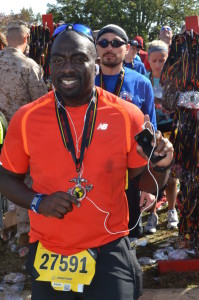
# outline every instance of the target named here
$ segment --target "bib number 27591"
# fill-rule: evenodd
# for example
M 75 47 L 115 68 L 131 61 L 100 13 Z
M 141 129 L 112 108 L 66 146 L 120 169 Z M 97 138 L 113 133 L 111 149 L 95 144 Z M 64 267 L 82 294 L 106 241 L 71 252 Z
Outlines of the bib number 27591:
M 65 291 L 69 291 L 82 292 L 84 285 L 90 285 L 95 273 L 96 259 L 95 252 L 91 251 L 92 249 L 85 250 L 76 254 L 69 256 L 67 256 L 51 252 L 44 248 L 39 241 L 37 248 L 36 254 L 34 262 L 34 266 L 36 270 L 39 275 L 36 280 L 39 281 L 44 281 L 51 282 L 52 287 L 57 290 Z

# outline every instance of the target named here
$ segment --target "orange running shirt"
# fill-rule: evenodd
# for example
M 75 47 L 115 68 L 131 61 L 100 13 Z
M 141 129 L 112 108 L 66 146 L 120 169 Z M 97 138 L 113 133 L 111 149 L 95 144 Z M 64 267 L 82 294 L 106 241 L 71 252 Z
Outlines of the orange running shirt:
M 128 234 L 128 206 L 125 193 L 126 173 L 127 168 L 136 168 L 145 165 L 146 161 L 137 154 L 134 136 L 142 130 L 141 126 L 145 120 L 142 113 L 136 106 L 113 95 L 97 87 L 98 97 L 98 106 L 95 127 L 92 141 L 84 156 L 82 171 L 82 177 L 88 180 L 88 184 L 92 184 L 93 188 L 81 202 L 81 208 L 74 207 L 73 211 L 67 214 L 64 219 L 48 218 L 29 210 L 31 228 L 30 233 L 30 243 L 39 240 L 48 250 L 65 255 L 70 255 L 89 248 L 97 247 Z M 33 182 L 32 189 L 38 193 L 49 194 L 59 191 L 66 191 L 74 186 L 74 182 L 68 181 L 77 176 L 75 165 L 71 155 L 64 146 L 58 125 L 55 109 L 54 92 L 50 93 L 35 101 L 20 108 L 12 119 L 7 133 L 1 156 L 1 161 L 4 168 L 16 173 L 26 173 L 29 167 Z M 84 117 L 88 104 L 78 107 L 67 107 L 75 127 L 79 150 L 81 146 L 81 138 L 84 122 Z M 106 231 L 104 224 L 107 215 L 106 211 L 110 213 L 105 224 L 110 232 L 127 231 L 117 234 L 111 234 Z M 75 134 L 72 124 L 70 124 L 75 146 Z M 97 205 L 101 210 L 97 210 Z

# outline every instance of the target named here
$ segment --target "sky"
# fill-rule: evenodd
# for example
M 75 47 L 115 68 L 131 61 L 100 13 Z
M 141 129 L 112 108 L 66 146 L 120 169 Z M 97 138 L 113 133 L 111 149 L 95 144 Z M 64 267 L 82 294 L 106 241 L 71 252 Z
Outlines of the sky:
M 9 14 L 10 14 L 11 10 L 12 10 L 14 14 L 15 14 L 19 13 L 22 8 L 24 8 L 28 9 L 31 7 L 33 11 L 34 14 L 41 13 L 41 15 L 44 14 L 46 14 L 47 7 L 47 3 L 51 4 L 55 4 L 58 2 L 55 0 L 13 0 L 0 0 L 0 13 Z

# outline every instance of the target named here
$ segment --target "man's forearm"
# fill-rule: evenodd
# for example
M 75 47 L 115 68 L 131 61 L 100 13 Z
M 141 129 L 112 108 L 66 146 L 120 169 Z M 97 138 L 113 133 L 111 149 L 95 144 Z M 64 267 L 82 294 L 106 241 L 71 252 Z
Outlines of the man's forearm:
M 143 191 L 153 194 L 154 193 L 156 193 L 157 189 L 157 187 L 154 179 L 150 173 L 149 172 L 147 168 L 143 171 L 143 172 L 138 178 L 138 188 Z M 158 185 L 159 189 L 163 188 L 166 184 L 169 178 L 170 169 L 169 169 L 164 172 L 157 172 L 152 169 L 154 168 L 150 168 L 150 172 L 152 173 L 156 180 Z
M 26 185 L 23 181 L 23 179 L 13 177 L 9 175 L 0 175 L 0 191 L 3 195 L 16 204 L 22 207 L 29 209 L 33 198 L 35 194 L 35 192 L 26 186 Z
M 41 195 L 44 196 L 39 198 L 35 197 L 36 192 L 26 186 L 24 182 L 24 176 L 10 172 L 0 166 L 0 192 L 6 196 L 10 200 L 16 204 L 27 209 L 31 209 L 37 213 L 43 214 L 45 216 L 50 217 L 54 217 L 59 219 L 63 219 L 66 214 L 72 212 L 74 204 L 77 208 L 81 206 L 80 201 L 73 196 L 68 193 L 59 191 L 51 194 L 47 196 L 48 195 Z M 33 206 L 31 207 L 32 203 L 35 199 Z

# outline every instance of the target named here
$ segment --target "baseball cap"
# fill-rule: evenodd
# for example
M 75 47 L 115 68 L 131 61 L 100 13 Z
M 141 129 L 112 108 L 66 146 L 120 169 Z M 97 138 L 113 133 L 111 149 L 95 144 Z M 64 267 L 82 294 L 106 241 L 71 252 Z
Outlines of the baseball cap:
M 136 46 L 139 47 L 139 45 L 137 41 L 135 40 L 129 40 L 128 43 L 129 44 L 132 46 Z
M 135 36 L 134 39 L 135 40 L 138 42 L 138 46 L 136 47 L 143 49 L 143 38 L 140 36 Z

